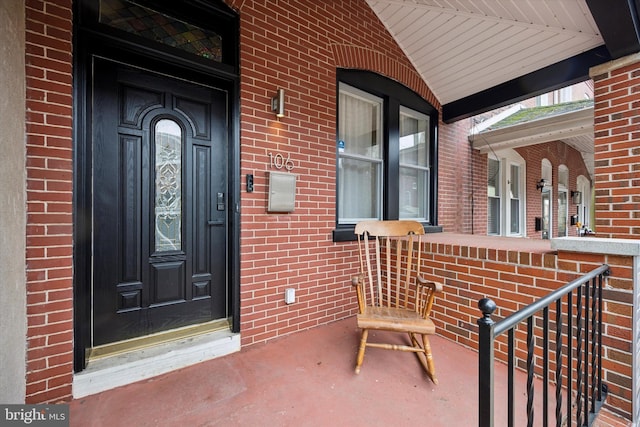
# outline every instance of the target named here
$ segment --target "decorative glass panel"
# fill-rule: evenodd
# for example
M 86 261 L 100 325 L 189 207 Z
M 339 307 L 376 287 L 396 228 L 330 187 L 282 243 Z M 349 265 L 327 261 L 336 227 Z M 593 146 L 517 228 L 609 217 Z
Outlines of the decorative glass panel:
M 222 61 L 222 37 L 214 32 L 200 28 L 125 0 L 100 0 L 100 7 L 99 22 L 124 31 L 138 35 L 193 54 L 220 62 Z
M 181 235 L 182 217 L 182 184 L 181 180 L 182 170 L 182 130 L 175 121 L 163 119 L 157 122 L 154 133 L 155 139 L 155 248 L 156 252 L 181 250 L 182 244 Z

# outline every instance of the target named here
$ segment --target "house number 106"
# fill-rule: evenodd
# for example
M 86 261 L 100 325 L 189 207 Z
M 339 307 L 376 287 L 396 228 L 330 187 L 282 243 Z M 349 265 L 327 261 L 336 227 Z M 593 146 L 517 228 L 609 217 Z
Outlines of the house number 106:
M 285 169 L 290 172 L 294 167 L 294 163 L 289 154 L 288 153 L 286 159 L 281 153 L 272 154 L 274 153 L 269 153 L 270 163 L 271 167 L 278 169 Z

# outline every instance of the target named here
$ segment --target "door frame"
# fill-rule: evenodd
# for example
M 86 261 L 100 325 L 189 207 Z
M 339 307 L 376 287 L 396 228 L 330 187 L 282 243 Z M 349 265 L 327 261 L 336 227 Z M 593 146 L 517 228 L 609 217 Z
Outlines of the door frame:
M 240 179 L 240 136 L 238 36 L 239 21 L 237 15 L 227 12 L 221 13 L 213 3 L 208 13 L 212 19 L 225 20 L 224 28 L 231 27 L 227 32 L 226 53 L 222 63 L 196 58 L 155 43 L 120 35 L 97 25 L 87 17 L 90 13 L 83 9 L 83 1 L 75 2 L 74 23 L 73 103 L 74 107 L 73 148 L 73 231 L 74 250 L 73 255 L 74 357 L 74 372 L 83 371 L 87 362 L 87 350 L 91 345 L 92 323 L 92 190 L 92 144 L 91 111 L 92 101 L 89 89 L 92 85 L 91 72 L 92 57 L 97 56 L 175 78 L 199 83 L 225 90 L 229 93 L 227 109 L 228 161 L 228 209 L 227 216 L 229 234 L 227 263 L 228 275 L 228 305 L 231 316 L 231 332 L 240 333 Z M 188 1 L 180 7 L 196 16 L 204 11 Z

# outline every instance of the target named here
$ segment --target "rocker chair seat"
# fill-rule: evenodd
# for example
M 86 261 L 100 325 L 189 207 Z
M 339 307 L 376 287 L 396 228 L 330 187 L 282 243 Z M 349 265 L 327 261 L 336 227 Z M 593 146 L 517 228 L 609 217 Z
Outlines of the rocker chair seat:
M 434 335 L 436 330 L 434 322 L 429 318 L 425 319 L 418 313 L 401 308 L 377 307 L 366 307 L 364 313 L 357 315 L 357 323 L 359 327 L 363 329 L 386 330 L 396 332 L 404 332 L 411 331 L 415 333 Z
M 362 331 L 356 362 L 355 372 L 359 373 L 364 358 L 365 348 L 371 347 L 415 353 L 424 369 L 435 385 L 438 383 L 435 373 L 435 366 L 428 337 L 436 332 L 435 323 L 429 318 L 436 293 L 442 291 L 442 284 L 425 280 L 421 274 L 421 239 L 424 234 L 424 230 L 421 224 L 415 221 L 363 221 L 356 225 L 355 231 L 358 236 L 359 248 L 360 274 L 352 279 L 352 284 L 356 290 L 359 310 L 357 317 L 357 325 Z M 368 341 L 369 330 L 381 330 L 408 334 L 409 341 L 406 345 L 372 342 Z

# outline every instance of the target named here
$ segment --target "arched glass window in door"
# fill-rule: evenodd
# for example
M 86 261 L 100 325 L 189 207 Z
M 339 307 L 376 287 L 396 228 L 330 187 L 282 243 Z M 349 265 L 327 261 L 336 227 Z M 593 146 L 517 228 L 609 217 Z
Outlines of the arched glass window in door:
M 155 252 L 177 251 L 182 249 L 182 178 L 182 129 L 174 120 L 162 119 L 156 123 L 154 131 L 155 161 Z

